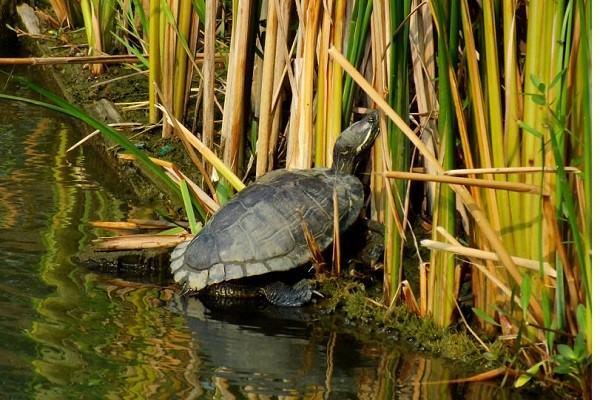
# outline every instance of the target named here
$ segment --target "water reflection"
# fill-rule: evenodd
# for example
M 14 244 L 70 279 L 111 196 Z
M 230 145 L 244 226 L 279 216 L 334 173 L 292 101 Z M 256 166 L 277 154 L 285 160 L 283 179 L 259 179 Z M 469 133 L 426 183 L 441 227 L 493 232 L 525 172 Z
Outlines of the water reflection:
M 225 308 L 217 304 L 191 298 L 173 307 L 186 315 L 189 326 L 198 345 L 202 369 L 198 375 L 202 385 L 208 392 L 206 397 L 261 399 L 361 399 L 385 400 L 392 399 L 515 399 L 523 398 L 510 390 L 499 388 L 497 384 L 481 383 L 454 384 L 448 381 L 466 376 L 452 362 L 415 353 L 402 343 L 358 340 L 348 331 L 340 327 L 326 327 L 318 313 L 308 308 L 288 310 L 270 306 L 240 305 Z

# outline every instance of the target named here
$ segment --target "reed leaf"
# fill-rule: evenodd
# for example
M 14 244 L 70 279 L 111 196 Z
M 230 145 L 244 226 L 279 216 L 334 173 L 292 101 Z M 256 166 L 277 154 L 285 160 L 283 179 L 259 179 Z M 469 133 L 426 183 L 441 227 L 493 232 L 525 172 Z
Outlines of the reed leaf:
M 197 224 L 191 199 L 187 184 L 185 179 L 181 179 L 179 185 L 182 199 L 183 199 L 184 206 L 188 220 L 191 232 L 195 236 L 199 232 L 199 228 Z

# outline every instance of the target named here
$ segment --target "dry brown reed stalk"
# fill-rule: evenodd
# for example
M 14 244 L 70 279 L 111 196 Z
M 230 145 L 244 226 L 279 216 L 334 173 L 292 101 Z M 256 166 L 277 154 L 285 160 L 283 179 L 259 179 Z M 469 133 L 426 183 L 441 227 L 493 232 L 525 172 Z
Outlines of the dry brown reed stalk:
M 425 381 L 415 382 L 412 384 L 427 385 L 436 385 L 452 383 L 480 382 L 489 380 L 497 378 L 508 373 L 515 375 L 514 371 L 512 371 L 505 367 L 499 367 L 491 370 L 465 378 L 447 380 L 433 381 Z
M 202 107 L 202 141 L 209 149 L 213 149 L 214 137 L 214 103 L 213 99 L 215 95 L 215 67 L 216 23 L 218 0 L 205 0 L 205 7 L 204 38 L 204 49 L 205 61 L 203 65 L 203 100 Z M 205 163 L 205 169 L 210 177 L 211 171 L 209 163 Z
M 93 240 L 94 248 L 95 251 L 105 252 L 129 250 L 151 249 L 160 248 L 169 248 L 174 247 L 178 244 L 187 240 L 189 240 L 194 236 L 189 234 L 173 235 L 147 234 L 140 234 L 136 235 L 126 235 L 114 237 L 103 237 Z
M 71 21 L 69 21 L 69 16 L 68 7 L 66 3 L 67 0 L 50 0 L 51 6 L 57 18 L 58 25 L 62 27 L 65 21 L 69 27 L 71 25 Z
M 275 75 L 276 51 L 277 43 L 278 23 L 276 3 L 279 0 L 271 0 L 268 5 L 265 43 L 262 73 L 262 85 L 260 99 L 260 105 L 258 134 L 256 147 L 257 151 L 256 176 L 257 178 L 265 174 L 268 169 L 269 148 L 270 134 L 272 127 L 272 122 L 273 115 L 271 106 L 273 98 L 273 88 Z
M 49 65 L 72 64 L 87 64 L 91 63 L 96 64 L 126 64 L 139 62 L 139 58 L 137 56 L 127 55 L 111 55 L 103 54 L 101 55 L 63 57 L 14 57 L 0 58 L 0 65 Z M 197 53 L 195 60 L 199 62 L 204 60 L 204 53 Z M 218 55 L 217 62 L 221 63 L 224 61 L 224 57 Z M 148 57 L 145 54 L 143 57 Z
M 69 152 L 73 150 L 86 142 L 95 136 L 100 133 L 100 130 L 95 130 L 74 144 L 65 151 Z M 125 127 L 140 126 L 140 124 L 135 122 L 127 123 L 119 122 L 121 123 L 111 123 L 107 124 L 108 126 L 113 127 Z
M 312 163 L 313 135 L 313 106 L 314 72 L 316 59 L 315 54 L 321 10 L 321 0 L 305 0 L 303 3 L 304 12 L 303 17 L 305 23 L 305 27 L 302 45 L 302 52 L 300 56 L 301 62 L 297 56 L 296 61 L 301 63 L 300 69 L 299 80 L 300 84 L 298 98 L 298 113 L 297 117 L 298 129 L 290 129 L 288 140 L 287 168 L 310 168 Z
M 556 167 L 505 167 L 503 168 L 484 168 L 462 169 L 449 170 L 445 172 L 445 175 L 452 176 L 486 174 L 515 174 L 540 173 L 556 173 L 559 169 Z M 581 172 L 577 167 L 564 167 L 564 171 L 568 173 L 580 174 Z
M 545 196 L 549 196 L 549 194 L 542 191 L 540 187 L 518 182 L 513 183 L 509 182 L 486 179 L 466 178 L 451 176 L 447 174 L 441 175 L 395 171 L 389 171 L 384 173 L 385 177 L 397 179 L 403 179 L 430 182 L 435 182 L 452 184 L 502 190 L 533 194 Z
M 409 282 L 405 280 L 401 282 L 402 293 L 404 301 L 409 311 L 414 313 L 420 316 L 420 307 L 413 292 Z
M 425 158 L 429 160 L 437 173 L 443 174 L 444 170 L 439 162 L 426 146 L 414 133 L 402 119 L 383 98 L 365 79 L 344 57 L 337 49 L 331 48 L 329 51 L 334 60 L 339 63 L 342 67 L 381 109 L 400 129 L 409 139 Z M 489 245 L 497 254 L 501 262 L 515 281 L 517 285 L 521 285 L 522 279 L 521 274 L 512 260 L 510 255 L 506 250 L 500 238 L 488 220 L 486 215 L 473 198 L 469 191 L 462 186 L 452 184 L 451 188 L 463 202 Z M 535 321 L 542 321 L 542 312 L 540 304 L 536 298 L 532 298 L 530 304 L 532 311 L 532 316 Z
M 89 54 L 93 56 L 94 55 L 103 54 L 102 32 L 100 26 L 100 22 L 94 2 L 92 0 L 91 7 L 92 29 L 94 38 L 92 43 L 89 49 Z M 97 76 L 103 73 L 105 68 L 103 64 L 90 64 L 90 72 L 92 76 Z
M 371 45 L 373 78 L 374 86 L 377 92 L 381 94 L 386 93 L 387 89 L 387 79 L 388 75 L 387 68 L 386 55 L 387 31 L 383 30 L 387 25 L 384 18 L 384 11 L 382 2 L 377 1 L 373 3 L 373 10 L 371 18 Z M 371 217 L 379 222 L 383 223 L 385 218 L 385 203 L 386 197 L 383 173 L 385 169 L 384 161 L 386 158 L 384 148 L 384 140 L 388 137 L 387 129 L 387 125 L 381 118 L 380 127 L 380 134 L 377 138 L 373 147 L 371 161 L 372 161 L 371 188 L 372 197 L 371 208 Z
M 168 123 L 175 127 L 180 134 L 183 142 L 187 142 L 199 152 L 232 186 L 237 191 L 241 191 L 245 186 L 241 180 L 237 177 L 219 157 L 191 132 L 178 120 L 174 119 L 166 109 L 161 107 L 161 108 L 167 115 Z
M 411 16 L 410 17 L 410 36 L 411 52 L 413 68 L 413 78 L 415 85 L 415 96 L 417 104 L 421 134 L 421 138 L 433 151 L 433 140 L 438 137 L 436 119 L 432 118 L 437 114 L 439 105 L 436 96 L 433 80 L 436 75 L 435 66 L 435 50 L 434 46 L 432 17 L 430 12 L 429 7 L 423 7 L 423 3 L 413 0 Z M 429 170 L 427 162 L 424 167 Z M 433 193 L 430 197 L 434 198 Z
M 331 165 L 333 161 L 333 149 L 335 142 L 341 131 L 342 107 L 342 96 L 343 72 L 339 65 L 334 63 L 327 56 L 327 60 L 330 65 L 328 69 L 329 75 L 327 80 L 328 84 L 327 99 L 327 113 L 325 145 L 324 151 L 326 160 L 325 165 Z M 335 0 L 335 9 L 333 18 L 332 41 L 334 47 L 339 48 L 343 48 L 343 35 L 345 26 L 346 0 Z
M 252 11 L 254 4 L 253 0 L 238 2 L 237 13 L 234 19 L 235 23 L 230 50 L 230 61 L 227 73 L 227 79 L 222 129 L 223 151 L 224 162 L 234 174 L 238 174 L 240 170 L 240 147 L 243 142 L 245 110 L 245 89 L 247 67 L 250 55 L 248 51 L 250 38 L 250 31 Z
M 165 169 L 169 177 L 177 184 L 184 178 L 200 203 L 208 213 L 213 214 L 221 207 L 214 199 L 216 199 L 216 194 L 212 193 L 212 198 L 201 189 L 190 179 L 186 176 L 171 162 L 159 159 L 153 157 L 149 157 L 151 161 Z M 126 153 L 119 153 L 118 158 L 122 160 L 134 161 L 136 158 L 134 155 Z
M 322 167 L 327 165 L 325 146 L 326 144 L 326 119 L 328 115 L 327 108 L 329 102 L 328 97 L 329 92 L 328 88 L 329 76 L 329 71 L 331 63 L 327 51 L 330 45 L 330 38 L 333 19 L 330 14 L 333 0 L 327 0 L 324 4 L 323 16 L 321 20 L 321 27 L 319 36 L 318 53 L 317 94 L 317 107 L 315 127 L 315 166 Z
M 444 251 L 479 259 L 493 261 L 499 261 L 498 257 L 496 253 L 459 245 L 459 246 L 426 239 L 421 241 L 422 246 L 432 249 Z M 537 272 L 545 276 L 556 278 L 556 271 L 549 263 L 545 262 L 541 263 L 538 261 L 515 256 L 512 257 L 513 262 L 517 265 Z
M 171 228 L 177 225 L 166 223 L 162 221 L 146 220 L 129 220 L 127 221 L 90 221 L 89 224 L 96 228 L 100 228 L 108 230 L 162 230 Z
M 289 19 L 291 11 L 291 0 L 280 0 L 275 2 L 278 23 L 276 49 L 274 71 L 273 75 L 278 83 L 274 90 L 273 101 L 271 106 L 272 120 L 271 129 L 269 138 L 268 153 L 267 159 L 268 163 L 267 170 L 269 171 L 275 169 L 276 156 L 275 154 L 280 131 L 282 107 L 282 101 L 281 92 L 283 83 L 287 73 L 292 74 L 291 68 L 290 57 L 287 45 Z M 290 79 L 290 83 L 293 89 L 293 79 Z M 286 67 L 290 64 L 290 68 Z

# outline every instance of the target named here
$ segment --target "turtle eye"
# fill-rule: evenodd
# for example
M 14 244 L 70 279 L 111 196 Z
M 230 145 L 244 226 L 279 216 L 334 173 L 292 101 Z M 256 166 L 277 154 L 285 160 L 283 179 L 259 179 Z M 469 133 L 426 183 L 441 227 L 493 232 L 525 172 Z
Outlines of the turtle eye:
M 371 123 L 375 122 L 375 118 L 376 119 L 374 114 L 370 114 L 368 117 L 368 122 Z

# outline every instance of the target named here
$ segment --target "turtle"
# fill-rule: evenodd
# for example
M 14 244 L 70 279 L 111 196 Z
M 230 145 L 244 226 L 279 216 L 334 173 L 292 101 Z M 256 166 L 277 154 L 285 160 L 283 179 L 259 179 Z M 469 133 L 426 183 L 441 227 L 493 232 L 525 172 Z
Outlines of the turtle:
M 196 292 L 222 282 L 278 271 L 286 271 L 309 263 L 312 255 L 307 238 L 307 231 L 320 252 L 325 249 L 333 242 L 334 208 L 333 195 L 337 195 L 339 229 L 344 233 L 357 219 L 364 203 L 364 190 L 362 182 L 355 174 L 359 162 L 369 151 L 379 131 L 379 114 L 373 111 L 344 130 L 336 141 L 333 151 L 333 163 L 331 168 L 292 169 L 279 169 L 267 173 L 241 191 L 212 216 L 198 234 L 190 241 L 181 243 L 172 251 L 170 268 L 176 282 L 180 284 L 188 291 Z M 309 301 L 312 293 L 311 286 L 301 282 L 290 289 L 275 285 L 260 293 L 273 304 L 297 306 Z

